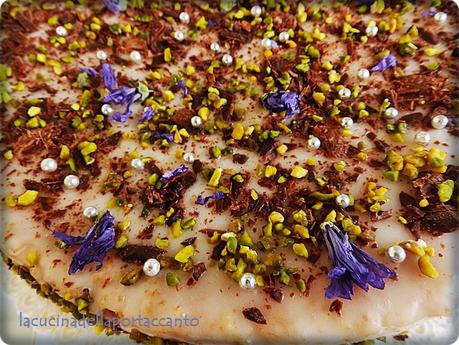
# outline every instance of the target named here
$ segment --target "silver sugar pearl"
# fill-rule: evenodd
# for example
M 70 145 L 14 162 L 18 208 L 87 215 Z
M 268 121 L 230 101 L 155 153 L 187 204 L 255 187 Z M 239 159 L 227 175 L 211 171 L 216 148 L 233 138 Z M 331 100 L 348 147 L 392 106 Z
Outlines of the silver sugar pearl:
M 369 37 L 375 37 L 377 35 L 378 31 L 378 27 L 374 25 L 370 26 L 369 25 L 366 29 L 366 35 Z
M 254 274 L 250 273 L 244 273 L 240 279 L 239 284 L 241 288 L 246 289 L 252 289 L 256 288 L 257 284 L 256 283 L 256 278 Z
M 321 142 L 319 138 L 315 137 L 310 137 L 312 138 L 309 138 L 307 143 L 309 148 L 312 149 L 317 149 L 321 146 Z
M 396 118 L 399 114 L 398 110 L 397 109 L 393 107 L 390 107 L 386 109 L 384 114 L 387 119 L 392 119 Z
M 222 62 L 226 65 L 231 65 L 233 61 L 233 57 L 231 55 L 227 54 L 224 54 L 222 58 Z
M 406 258 L 406 253 L 404 249 L 400 246 L 399 245 L 395 245 L 388 248 L 387 249 L 386 254 L 390 261 L 394 262 L 395 263 L 399 263 L 403 262 Z
M 258 5 L 256 5 L 251 8 L 251 13 L 254 17 L 258 17 L 261 16 L 262 12 L 262 8 Z
M 96 53 L 96 57 L 100 60 L 106 60 L 107 58 L 107 54 L 106 52 L 102 50 L 98 50 Z
M 143 271 L 146 276 L 153 277 L 157 275 L 160 271 L 161 267 L 160 263 L 157 259 L 153 258 L 149 258 L 151 259 L 146 260 L 143 266 Z
M 289 40 L 290 36 L 288 32 L 284 31 L 279 34 L 279 40 L 280 42 L 284 42 L 288 40 Z
M 434 15 L 434 20 L 436 20 L 438 22 L 443 23 L 447 21 L 447 19 L 448 15 L 444 12 L 439 12 Z
M 341 89 L 338 92 L 339 97 L 343 99 L 346 98 L 350 98 L 351 96 L 351 90 L 345 87 Z
M 273 41 L 271 39 L 267 38 L 263 38 L 261 41 L 262 48 L 263 47 L 267 49 L 268 49 L 272 48 L 273 44 L 272 45 Z
M 193 116 L 191 119 L 191 125 L 194 127 L 198 127 L 202 125 L 202 118 L 199 116 Z
M 78 187 L 80 182 L 79 177 L 75 175 L 67 175 L 64 179 L 64 183 L 65 187 L 70 188 L 68 189 L 73 189 Z
M 348 117 L 343 117 L 341 120 L 341 125 L 346 128 L 348 129 L 352 127 L 354 123 L 352 118 Z
M 181 31 L 178 31 L 174 32 L 174 39 L 180 42 L 184 40 L 185 38 L 185 34 Z
M 415 136 L 415 142 L 422 145 L 426 145 L 430 142 L 431 138 L 429 133 L 424 131 L 419 131 Z
M 68 32 L 66 28 L 63 26 L 58 26 L 55 31 L 57 35 L 62 36 L 67 36 Z
M 188 13 L 186 12 L 181 12 L 179 15 L 179 19 L 182 23 L 186 24 L 189 23 L 190 19 L 190 17 Z
M 210 49 L 215 52 L 219 52 L 221 48 L 220 47 L 219 43 L 215 42 L 213 42 L 212 44 L 211 42 Z
M 433 117 L 431 121 L 431 124 L 434 129 L 444 129 L 448 124 L 449 120 L 447 116 L 443 115 L 437 115 Z
M 137 158 L 136 158 L 131 161 L 131 166 L 135 169 L 139 170 L 143 170 L 145 166 L 144 162 L 141 159 Z
M 97 217 L 98 213 L 99 213 L 97 208 L 92 206 L 88 206 L 83 210 L 83 214 L 85 218 L 92 219 Z
M 57 162 L 55 159 L 51 158 L 46 158 L 41 161 L 40 166 L 41 170 L 45 172 L 53 172 L 57 170 L 58 166 Z
M 360 69 L 358 72 L 358 77 L 362 80 L 366 80 L 370 78 L 370 71 L 367 69 Z
M 341 208 L 345 208 L 349 206 L 350 206 L 350 197 L 346 194 L 341 194 L 337 196 L 335 200 L 338 206 L 343 207 Z
M 113 113 L 113 108 L 108 104 L 103 104 L 101 108 L 101 112 L 105 115 L 109 115 Z
M 135 62 L 140 62 L 142 60 L 142 56 L 141 56 L 140 52 L 136 51 L 132 51 L 130 54 L 130 59 Z
M 195 160 L 195 158 L 193 154 L 194 153 L 188 152 L 183 155 L 183 157 L 184 161 L 188 163 L 193 163 Z

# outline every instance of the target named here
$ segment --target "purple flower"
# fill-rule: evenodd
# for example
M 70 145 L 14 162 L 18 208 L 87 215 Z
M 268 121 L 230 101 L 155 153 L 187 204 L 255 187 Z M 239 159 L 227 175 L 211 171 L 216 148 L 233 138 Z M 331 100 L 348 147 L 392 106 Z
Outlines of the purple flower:
M 124 123 L 125 122 L 126 122 L 129 117 L 132 113 L 131 109 L 130 108 L 133 103 L 141 98 L 141 97 L 140 93 L 134 93 L 130 92 L 127 97 L 123 99 L 121 103 L 118 104 L 126 105 L 126 109 L 125 109 L 124 113 L 117 112 L 112 115 L 109 119 Z M 125 89 L 130 89 L 128 88 L 122 87 Z M 104 100 L 105 102 L 105 97 Z
M 70 236 L 57 231 L 53 232 L 53 235 L 70 246 L 75 245 L 81 245 L 74 253 L 68 272 L 70 275 L 75 274 L 78 270 L 82 270 L 86 265 L 92 262 L 98 262 L 99 264 L 96 269 L 97 270 L 102 267 L 104 258 L 107 254 L 115 245 L 115 240 L 114 219 L 107 210 L 100 220 L 89 229 L 88 233 L 84 237 L 78 236 Z
M 378 64 L 377 64 L 370 69 L 371 72 L 380 71 L 382 72 L 391 67 L 395 67 L 397 63 L 397 61 L 394 55 L 390 54 L 381 58 Z
M 160 139 L 165 139 L 169 141 L 170 142 L 174 141 L 173 140 L 173 135 L 168 133 L 159 133 L 161 134 L 157 134 L 153 136 L 153 139 L 157 140 Z
M 177 85 L 183 92 L 183 97 L 186 97 L 188 94 L 188 90 L 186 86 L 185 82 L 183 79 L 181 80 L 177 83 Z
M 433 10 L 426 10 L 421 13 L 421 14 L 423 18 L 431 17 L 435 15 L 437 13 Z
M 119 14 L 119 13 L 121 10 L 119 5 L 119 1 L 117 0 L 102 0 L 104 4 L 107 8 L 110 11 L 115 14 Z
M 105 63 L 103 65 L 102 63 L 102 68 L 101 72 L 104 84 L 105 84 L 106 88 L 112 92 L 119 87 L 118 86 L 118 85 L 116 77 L 114 71 L 110 65 Z
M 89 67 L 80 67 L 80 71 L 83 72 L 87 73 L 89 76 L 93 76 L 94 77 L 99 75 L 97 71 L 93 68 Z
M 189 170 L 188 166 L 182 165 L 174 169 L 163 174 L 160 180 L 162 181 L 167 180 L 168 180 L 181 174 Z
M 226 195 L 224 192 L 220 191 L 211 195 L 204 198 L 203 198 L 200 196 L 197 197 L 197 203 L 201 205 L 206 205 L 208 201 L 212 199 L 217 200 L 223 199 L 227 196 Z
M 371 257 L 348 239 L 348 235 L 344 233 L 331 222 L 326 222 L 321 226 L 323 230 L 325 240 L 329 255 L 333 268 L 329 271 L 328 275 L 331 280 L 330 285 L 326 288 L 325 296 L 330 299 L 337 297 L 347 299 L 351 299 L 353 294 L 353 284 L 355 284 L 364 290 L 368 292 L 368 285 L 378 289 L 384 289 L 385 285 L 384 278 L 396 278 L 396 273 L 391 269 Z
M 297 93 L 293 92 L 283 91 L 278 91 L 263 95 L 262 102 L 264 107 L 273 112 L 278 113 L 286 111 L 285 117 L 288 118 L 299 113 L 300 113 L 299 104 L 300 97 Z
M 136 90 L 135 88 L 125 87 L 124 86 L 119 89 L 115 90 L 104 96 L 103 102 L 108 103 L 112 103 L 116 104 L 125 105 L 129 103 L 134 95 L 135 95 Z
M 148 121 L 154 117 L 155 112 L 154 108 L 150 107 L 145 107 L 143 113 L 141 117 L 138 121 L 138 123 L 142 123 Z

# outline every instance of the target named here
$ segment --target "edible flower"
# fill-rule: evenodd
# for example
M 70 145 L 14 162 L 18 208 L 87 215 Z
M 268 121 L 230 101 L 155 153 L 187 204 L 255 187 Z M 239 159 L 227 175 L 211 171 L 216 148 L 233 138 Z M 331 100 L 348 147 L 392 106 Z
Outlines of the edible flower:
M 203 198 L 200 196 L 197 197 L 197 203 L 201 205 L 206 205 L 208 201 L 212 199 L 217 200 L 223 199 L 227 196 L 226 195 L 224 192 L 220 191 L 211 195 L 204 198 Z
M 92 262 L 98 262 L 99 264 L 96 268 L 97 271 L 102 267 L 104 258 L 107 254 L 115 245 L 115 240 L 114 217 L 107 210 L 100 220 L 92 226 L 84 237 L 67 235 L 63 233 L 55 231 L 53 233 L 54 236 L 69 246 L 80 245 L 80 247 L 74 253 L 68 272 L 70 275 L 75 274 L 78 270 L 82 270 L 86 265 Z
M 99 75 L 97 71 L 94 68 L 90 67 L 80 67 L 80 71 L 83 72 L 87 73 L 89 76 L 93 76 L 94 77 Z
M 118 88 L 118 83 L 115 74 L 113 70 L 109 64 L 103 64 L 101 72 L 105 87 L 111 92 L 104 96 L 103 102 L 107 103 L 111 103 L 126 106 L 124 113 L 119 112 L 115 112 L 109 119 L 124 123 L 132 113 L 130 108 L 132 104 L 141 98 L 141 94 L 137 92 L 136 88 L 128 87 L 124 87 Z
M 422 18 L 426 18 L 434 16 L 437 13 L 434 10 L 430 9 L 431 10 L 426 10 L 421 13 L 422 17 Z
M 183 92 L 183 97 L 186 97 L 188 94 L 188 90 L 185 83 L 185 80 L 181 79 L 183 80 L 180 80 L 177 84 L 177 85 Z
M 121 9 L 119 5 L 119 1 L 117 0 L 102 0 L 104 4 L 108 10 L 115 14 L 120 14 L 118 13 L 122 10 Z
M 154 108 L 150 107 L 145 107 L 143 113 L 141 117 L 138 121 L 138 123 L 142 123 L 148 121 L 154 117 L 155 112 Z
M 330 285 L 326 288 L 325 296 L 330 299 L 337 298 L 351 299 L 354 293 L 353 288 L 353 284 L 355 284 L 364 290 L 368 292 L 368 285 L 378 289 L 384 289 L 385 285 L 384 278 L 395 278 L 396 274 L 393 270 L 371 257 L 353 243 L 349 241 L 347 234 L 343 232 L 331 222 L 326 222 L 321 225 L 329 255 L 333 268 L 329 271 L 328 275 L 331 280 Z
M 182 165 L 174 169 L 163 174 L 160 180 L 162 181 L 167 180 L 168 180 L 181 174 L 189 170 L 188 166 Z
M 382 72 L 391 67 L 395 67 L 397 63 L 397 61 L 394 55 L 390 54 L 388 54 L 380 59 L 380 61 L 374 66 L 370 69 L 371 72 L 380 71 Z
M 285 117 L 288 118 L 295 115 L 300 113 L 299 104 L 300 97 L 297 93 L 293 92 L 285 91 L 276 91 L 264 95 L 262 99 L 263 106 L 267 109 L 273 112 L 278 113 L 286 111 Z
M 110 65 L 105 63 L 102 66 L 101 72 L 103 81 L 107 89 L 112 92 L 119 87 L 118 86 L 118 85 L 116 77 L 114 71 Z
M 172 134 L 166 133 L 161 133 L 153 136 L 153 139 L 157 140 L 160 139 L 165 139 L 170 142 L 172 142 L 174 139 Z

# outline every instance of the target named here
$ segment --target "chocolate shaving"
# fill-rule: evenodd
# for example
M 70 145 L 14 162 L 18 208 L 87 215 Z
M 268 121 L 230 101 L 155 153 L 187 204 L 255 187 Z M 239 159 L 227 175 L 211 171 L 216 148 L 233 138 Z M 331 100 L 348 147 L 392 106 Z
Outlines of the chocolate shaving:
M 343 302 L 340 300 L 337 299 L 333 301 L 330 306 L 329 309 L 330 312 L 335 312 L 338 316 L 342 316 L 342 312 Z
M 250 307 L 252 308 L 244 308 L 242 312 L 245 318 L 258 324 L 267 324 L 266 320 L 263 315 L 259 309 L 255 307 Z
M 119 250 L 118 253 L 120 257 L 123 261 L 128 262 L 143 264 L 147 260 L 151 258 L 159 258 L 157 257 L 165 252 L 165 251 L 156 247 L 152 246 L 131 245 L 127 245 L 127 246 Z
M 279 303 L 280 303 L 283 301 L 284 295 L 281 289 L 274 287 L 270 286 L 265 288 L 264 291 L 269 294 L 272 299 Z

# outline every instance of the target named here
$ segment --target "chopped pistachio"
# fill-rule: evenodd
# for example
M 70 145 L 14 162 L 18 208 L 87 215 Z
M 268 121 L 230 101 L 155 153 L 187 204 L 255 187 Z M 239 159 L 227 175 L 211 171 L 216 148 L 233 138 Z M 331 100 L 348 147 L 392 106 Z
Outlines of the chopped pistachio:
M 37 265 L 39 260 L 39 255 L 38 251 L 32 251 L 28 253 L 27 252 L 26 259 L 27 263 L 32 267 Z
M 213 173 L 208 183 L 209 186 L 217 187 L 219 183 L 223 170 L 222 168 L 216 168 Z
M 269 178 L 270 177 L 275 176 L 277 172 L 277 168 L 273 166 L 269 165 L 268 165 L 265 170 L 265 177 Z
M 418 265 L 422 273 L 427 276 L 433 279 L 437 278 L 439 275 L 438 271 L 436 269 L 433 265 L 430 260 L 430 256 L 428 255 L 424 255 L 420 257 L 418 261 Z
M 295 178 L 301 179 L 308 175 L 308 170 L 303 168 L 304 167 L 299 166 L 295 166 L 292 170 L 290 175 Z
M 240 123 L 236 123 L 234 126 L 232 133 L 232 138 L 236 140 L 240 140 L 243 138 L 244 134 L 244 128 L 242 124 Z
M 175 260 L 181 263 L 186 263 L 190 257 L 191 258 L 194 254 L 195 250 L 193 246 L 192 245 L 188 245 L 180 250 L 175 256 Z
M 438 191 L 437 193 L 439 197 L 440 201 L 444 203 L 449 201 L 451 199 L 454 189 L 454 181 L 452 180 L 446 180 L 438 185 Z
M 399 171 L 385 171 L 383 174 L 384 177 L 388 180 L 393 182 L 397 182 L 399 178 Z
M 142 267 L 137 267 L 127 273 L 123 276 L 120 282 L 122 285 L 129 286 L 135 284 L 142 275 L 143 273 Z
M 176 272 L 168 272 L 166 275 L 166 281 L 168 286 L 175 286 L 179 285 L 181 280 L 179 276 Z
M 293 250 L 295 254 L 301 257 L 305 257 L 306 258 L 308 257 L 308 253 L 307 249 L 303 243 L 296 243 L 294 244 L 293 245 Z
M 273 211 L 269 216 L 269 218 L 270 222 L 274 224 L 279 223 L 283 223 L 284 221 L 284 216 L 280 213 L 276 211 Z
M 34 203 L 36 200 L 38 196 L 38 191 L 32 190 L 28 190 L 18 197 L 17 204 L 20 206 L 28 206 Z
M 117 249 L 125 247 L 128 243 L 128 238 L 125 234 L 121 234 L 118 238 L 115 243 L 115 248 L 117 248 Z

